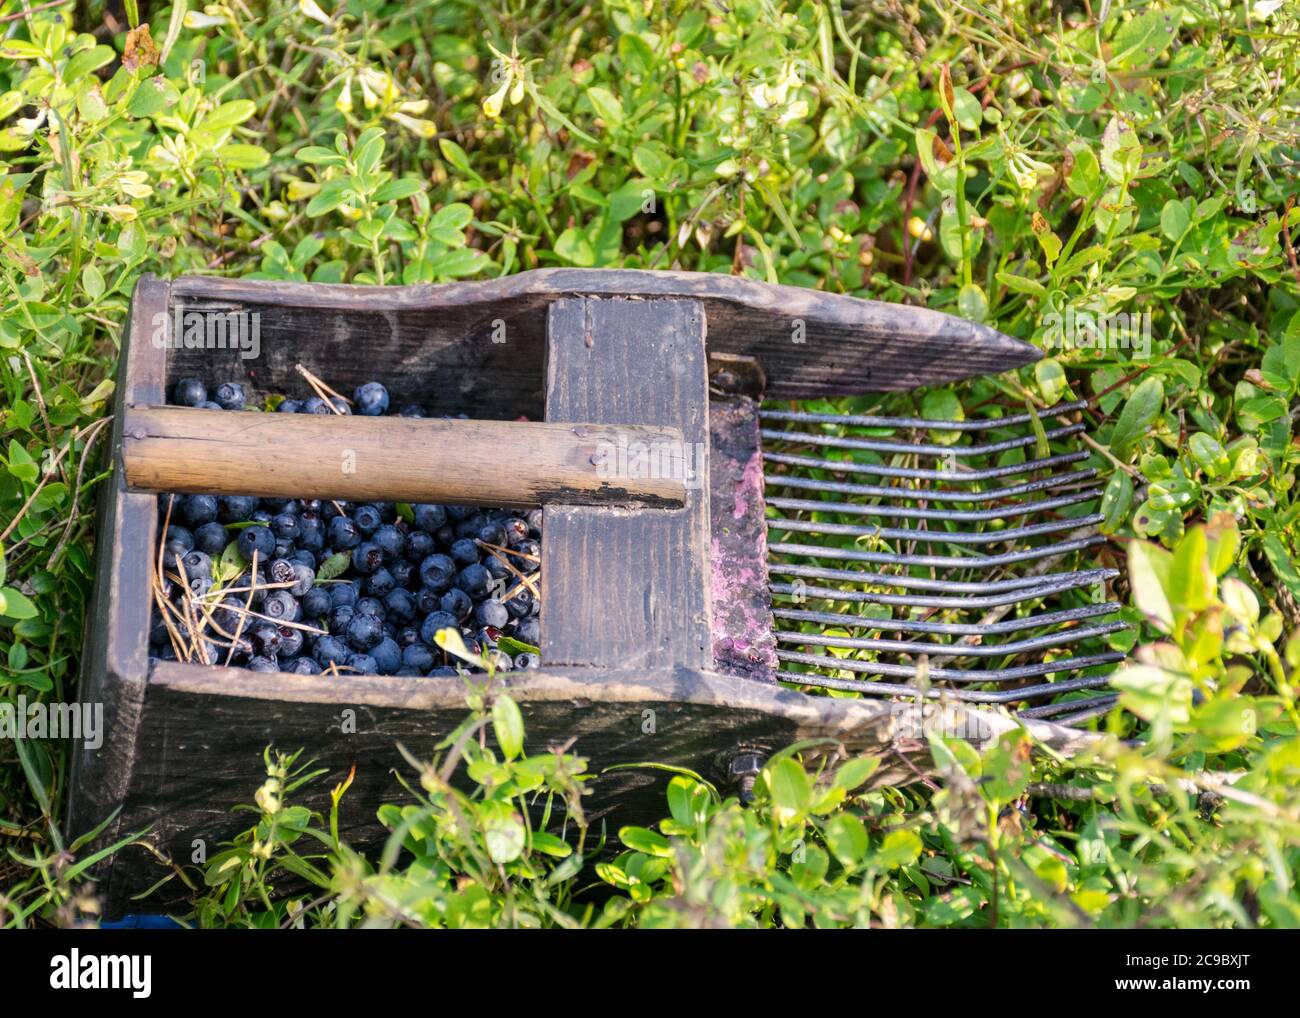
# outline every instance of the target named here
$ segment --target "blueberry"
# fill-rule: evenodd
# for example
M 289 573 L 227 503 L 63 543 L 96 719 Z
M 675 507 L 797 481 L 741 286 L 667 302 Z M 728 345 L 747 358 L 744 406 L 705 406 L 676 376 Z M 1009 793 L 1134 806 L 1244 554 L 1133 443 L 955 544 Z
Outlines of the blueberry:
M 408 645 L 402 652 L 401 658 L 403 665 L 414 669 L 421 674 L 425 673 L 433 667 L 435 662 L 435 656 L 433 651 L 426 643 L 421 642 Z
M 457 587 L 453 587 L 441 596 L 440 610 L 452 615 L 459 621 L 463 622 L 468 619 L 473 610 L 473 601 L 464 591 Z
M 367 382 L 355 390 L 354 397 L 357 413 L 366 416 L 381 416 L 387 412 L 389 405 L 389 395 L 387 389 L 381 384 L 377 382 Z
M 367 596 L 359 598 L 356 603 L 355 610 L 358 614 L 368 614 L 380 619 L 385 618 L 386 611 L 382 603 L 378 600 L 372 597 Z
M 317 557 L 312 551 L 302 548 L 296 548 L 289 557 L 291 561 L 300 563 L 310 569 L 314 575 L 318 564 Z
M 223 552 L 229 541 L 229 537 L 224 526 L 217 522 L 208 522 L 199 527 L 193 532 L 194 547 L 210 556 L 218 556 Z
M 441 610 L 441 600 L 443 595 L 423 585 L 416 593 L 416 601 L 418 613 L 422 616 L 435 611 Z
M 447 515 L 444 507 L 436 504 L 417 504 L 413 507 L 414 525 L 418 530 L 431 535 L 446 523 Z
M 402 652 L 397 643 L 391 638 L 386 637 L 369 652 L 376 662 L 380 674 L 390 674 L 396 671 L 403 664 L 403 657 Z
M 274 672 L 279 671 L 279 666 L 273 657 L 259 655 L 250 658 L 244 667 L 250 670 L 258 672 Z
M 292 513 L 282 512 L 272 519 L 270 528 L 275 536 L 280 539 L 295 540 L 300 536 L 300 526 L 298 517 Z
M 519 542 L 527 539 L 530 533 L 529 526 L 524 520 L 517 517 L 511 517 L 502 523 L 505 536 L 505 544 L 509 547 L 515 547 Z
M 515 548 L 522 556 L 530 556 L 535 559 L 540 558 L 540 544 L 532 539 L 520 542 Z
M 287 413 L 297 413 L 302 411 L 302 402 L 294 399 L 283 399 L 276 408 L 278 412 Z
M 293 583 L 296 579 L 292 563 L 286 559 L 276 558 L 266 567 L 270 582 L 278 584 Z
M 418 529 L 406 535 L 406 542 L 405 555 L 408 560 L 414 563 L 418 563 L 435 551 L 436 542 L 432 535 Z
M 325 587 L 317 585 L 311 587 L 302 597 L 302 609 L 304 617 L 308 619 L 318 619 L 328 614 L 332 607 L 332 597 L 330 591 Z
M 456 579 L 456 586 L 463 590 L 474 600 L 482 600 L 487 594 L 492 584 L 492 578 L 486 567 L 474 563 L 461 570 Z
M 514 637 L 520 642 L 535 646 L 540 646 L 540 624 L 536 618 L 521 619 L 515 626 Z
M 440 594 L 449 589 L 456 575 L 456 563 L 446 555 L 436 554 L 428 556 L 420 565 L 420 576 L 422 585 L 435 593 Z
M 385 567 L 381 567 L 366 577 L 363 588 L 366 594 L 377 599 L 384 599 L 396 586 L 396 582 L 391 572 Z
M 346 664 L 352 653 L 343 640 L 335 636 L 322 636 L 316 642 L 313 652 L 314 659 L 324 668 L 332 663 L 342 666 Z
M 286 670 L 292 673 L 305 675 L 320 674 L 322 668 L 313 658 L 302 656 L 294 660 L 291 666 Z
M 315 552 L 319 552 L 323 549 L 325 541 L 325 529 L 323 521 L 318 513 L 305 510 L 298 515 L 299 535 L 296 540 L 299 547 Z
M 416 574 L 416 566 L 409 561 L 402 559 L 390 564 L 389 569 L 392 574 L 396 584 L 400 587 L 406 587 L 410 585 L 413 578 Z
M 352 509 L 352 503 L 341 500 L 329 500 L 320 505 L 319 510 L 322 516 L 327 522 L 339 516 L 350 516 Z
M 353 550 L 351 560 L 353 569 L 364 576 L 373 573 L 383 565 L 384 555 L 378 545 L 370 541 L 364 541 Z
M 403 666 L 392 673 L 395 677 L 421 677 L 422 673 L 416 669 L 407 666 Z
M 358 531 L 365 536 L 370 536 L 380 527 L 383 521 L 379 508 L 372 504 L 359 505 L 354 512 L 353 518 Z
M 219 507 L 217 499 L 212 495 L 188 495 L 181 500 L 178 507 L 180 516 L 186 525 L 192 529 L 217 520 Z
M 225 524 L 247 521 L 258 508 L 260 500 L 256 497 L 246 496 L 224 496 L 219 499 L 219 519 Z
M 165 534 L 163 559 L 165 567 L 174 569 L 178 558 L 182 557 L 194 548 L 194 535 L 186 528 L 174 525 L 168 527 Z
M 348 550 L 356 547 L 360 542 L 361 536 L 353 520 L 349 517 L 339 515 L 329 520 L 327 531 L 328 542 L 336 550 Z
M 207 390 L 202 381 L 197 378 L 190 377 L 180 380 L 176 385 L 173 398 L 175 403 L 184 406 L 197 407 L 208 400 Z
M 378 528 L 373 534 L 372 542 L 378 546 L 385 557 L 385 561 L 392 561 L 400 557 L 404 553 L 406 538 L 398 528 L 388 523 Z
M 450 546 L 456 539 L 453 527 L 449 523 L 438 529 L 434 536 L 437 543 L 445 547 Z
M 194 597 L 203 597 L 211 590 L 214 584 L 210 576 L 189 577 L 188 584 L 189 590 Z
M 445 665 L 430 670 L 427 677 L 432 678 L 454 677 L 458 674 L 455 668 L 451 666 Z
M 258 507 L 248 516 L 248 521 L 256 524 L 268 527 L 273 518 L 274 514 L 262 507 Z
M 529 591 L 525 590 L 504 603 L 511 617 L 516 618 L 526 618 L 531 616 L 533 597 Z
M 483 565 L 494 580 L 501 580 L 514 575 L 509 568 L 503 558 L 495 554 L 489 554 L 484 560 Z
M 186 578 L 191 580 L 197 578 L 211 579 L 212 562 L 210 556 L 202 551 L 192 550 L 184 555 L 181 560 Z
M 268 528 L 258 525 L 254 525 L 241 530 L 237 540 L 239 551 L 246 561 L 251 562 L 255 551 L 260 559 L 264 560 L 273 554 L 275 547 L 275 538 Z
M 483 542 L 500 546 L 504 545 L 506 540 L 506 530 L 499 522 L 491 521 L 480 527 L 476 536 Z
M 321 415 L 329 415 L 333 413 L 330 407 L 323 399 L 318 396 L 312 396 L 303 402 L 300 412 Z
M 287 559 L 293 554 L 296 548 L 292 541 L 286 539 L 276 538 L 275 544 L 272 554 L 274 558 Z
M 356 614 L 355 608 L 350 605 L 339 605 L 330 610 L 328 617 L 328 628 L 331 633 L 338 634 L 344 632 Z
M 305 638 L 304 632 L 296 628 L 282 625 L 279 629 L 282 640 L 280 657 L 295 657 L 301 652 Z
M 213 394 L 212 398 L 223 410 L 242 410 L 245 404 L 245 394 L 242 385 L 237 382 L 226 382 L 219 385 Z
M 258 623 L 248 634 L 253 649 L 255 654 L 267 657 L 274 657 L 278 652 L 283 644 L 280 628 L 275 625 L 267 623 Z
M 472 539 L 460 539 L 453 543 L 449 550 L 451 558 L 461 567 L 465 567 L 477 563 L 479 559 L 479 549 Z
M 415 596 L 408 590 L 399 587 L 389 592 L 385 598 L 386 619 L 401 621 L 409 621 L 415 617 L 417 608 Z
M 515 669 L 520 670 L 540 668 L 540 657 L 536 653 L 528 652 L 524 652 L 515 656 L 513 660 Z
M 543 511 L 540 509 L 534 509 L 528 513 L 527 522 L 530 531 L 540 535 L 543 527 Z
M 332 604 L 335 608 L 342 605 L 354 606 L 358 600 L 359 592 L 357 585 L 351 582 L 331 582 L 328 587 Z
M 460 505 L 450 505 L 445 508 L 451 521 L 460 521 L 464 519 L 475 511 L 473 507 Z
M 261 501 L 261 508 L 269 512 L 273 516 L 283 513 L 288 513 L 296 516 L 298 509 L 298 503 L 296 499 L 264 498 Z
M 422 642 L 420 629 L 419 625 L 412 624 L 403 626 L 398 629 L 394 638 L 401 647 L 405 648 L 414 644 Z
M 407 418 L 423 418 L 425 415 L 423 408 L 414 404 L 406 404 L 399 410 L 399 416 Z
M 425 643 L 431 646 L 436 646 L 436 633 L 443 629 L 459 629 L 457 621 L 454 616 L 440 611 L 429 614 L 422 623 L 421 634 Z
M 287 589 L 278 589 L 268 593 L 262 608 L 262 613 L 276 621 L 295 622 L 299 620 L 301 613 L 301 609 L 298 601 Z
M 501 628 L 505 626 L 510 617 L 505 605 L 496 600 L 486 600 L 477 605 L 474 615 L 476 621 L 479 625 L 487 627 Z
M 294 574 L 294 585 L 287 590 L 296 597 L 302 597 L 312 588 L 315 582 L 315 570 L 305 564 L 297 561 L 291 561 Z
M 377 661 L 369 654 L 357 653 L 349 661 L 349 667 L 356 673 L 369 675 L 378 674 L 379 670 Z
M 504 671 L 509 671 L 513 669 L 513 660 L 511 656 L 503 651 L 495 649 L 490 649 L 482 656 L 491 664 L 495 671 L 499 672 Z

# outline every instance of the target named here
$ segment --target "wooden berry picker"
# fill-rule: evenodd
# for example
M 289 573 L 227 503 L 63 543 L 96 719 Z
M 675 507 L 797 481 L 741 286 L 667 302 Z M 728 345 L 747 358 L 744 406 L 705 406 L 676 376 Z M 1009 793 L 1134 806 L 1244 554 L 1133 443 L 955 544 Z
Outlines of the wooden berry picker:
M 106 706 L 106 740 L 75 756 L 70 826 L 107 842 L 146 828 L 151 849 L 132 845 L 103 862 L 97 877 L 111 914 L 151 887 L 150 906 L 182 896 L 159 856 L 187 863 L 197 841 L 213 849 L 248 823 L 231 809 L 261 783 L 263 748 L 301 749 L 338 779 L 357 766 L 345 836 L 361 845 L 381 834 L 372 807 L 398 791 L 391 772 L 404 767 L 396 744 L 426 749 L 465 717 L 468 657 L 493 668 L 487 690 L 507 689 L 523 710 L 532 748 L 569 743 L 591 762 L 590 818 L 651 823 L 663 809 L 660 775 L 612 766 L 652 760 L 742 784 L 775 747 L 819 737 L 828 752 L 879 752 L 878 782 L 908 781 L 925 762 L 927 724 L 983 742 L 1021 724 L 1058 750 L 1088 738 L 1074 726 L 1114 702 L 1105 685 L 1124 629 L 1105 593 L 1115 571 L 1079 563 L 1097 543 L 1097 472 L 1072 444 L 1078 403 L 1042 411 L 990 402 L 962 421 L 870 416 L 866 398 L 829 404 L 825 398 L 926 387 L 1017 368 L 1040 356 L 1034 348 L 985 327 L 930 311 L 708 274 L 550 269 L 479 283 L 383 288 L 190 278 L 140 281 L 122 345 L 113 447 L 116 471 L 99 513 L 97 588 L 81 695 Z

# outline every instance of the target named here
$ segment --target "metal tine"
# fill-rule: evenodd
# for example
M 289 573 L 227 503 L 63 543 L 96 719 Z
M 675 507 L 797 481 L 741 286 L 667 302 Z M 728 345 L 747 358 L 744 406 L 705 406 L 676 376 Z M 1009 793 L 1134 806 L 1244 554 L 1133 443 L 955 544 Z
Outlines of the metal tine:
M 1010 464 L 967 471 L 949 471 L 815 458 L 796 454 L 763 451 L 764 463 L 779 463 L 791 466 L 905 479 L 944 481 L 967 483 L 1023 474 L 1086 460 L 1090 454 L 1085 451 L 1058 454 L 1017 464 Z
M 1117 697 L 1108 704 L 1102 704 L 1083 710 L 1058 717 L 1056 723 L 1065 726 L 1074 726 L 1092 718 L 1102 716 L 1109 713 L 1119 698 Z
M 854 691 L 881 696 L 898 696 L 910 698 L 945 699 L 984 704 L 1003 704 L 1035 699 L 1080 690 L 1104 687 L 1109 683 L 1110 673 L 1057 682 L 997 691 L 982 691 L 955 689 L 919 689 L 914 686 L 836 678 L 807 673 L 778 670 L 775 676 L 782 681 L 837 690 Z
M 996 683 L 1073 671 L 1123 661 L 1127 656 L 1121 652 L 1101 652 L 1099 653 L 1001 669 L 955 669 L 933 668 L 928 670 L 929 678 L 935 681 L 974 683 Z M 916 666 L 881 662 L 873 662 L 777 649 L 776 654 L 779 660 L 825 668 L 906 678 L 914 677 L 918 672 Z
M 1025 709 L 1019 713 L 1021 717 L 1034 718 L 1046 718 L 1061 714 L 1086 711 L 1097 707 L 1104 707 L 1107 711 L 1118 699 L 1118 694 L 1109 693 L 1098 696 L 1083 698 Z
M 967 644 L 941 644 L 921 641 L 891 640 L 846 637 L 817 633 L 777 630 L 775 636 L 779 642 L 795 645 L 892 652 L 914 655 L 923 654 L 934 657 L 994 657 L 1018 654 L 1068 645 L 1089 638 L 1103 636 L 1130 628 L 1128 623 L 1120 621 L 1089 627 L 1074 627 L 1037 637 L 1000 644 L 971 645 Z
M 796 511 L 811 511 L 901 519 L 924 519 L 975 522 L 1022 516 L 1065 507 L 1092 500 L 1102 494 L 1104 488 L 1094 488 L 1051 499 L 1013 503 L 1005 506 L 979 510 L 955 510 L 901 506 L 886 506 L 882 504 L 851 503 L 777 497 L 766 499 L 766 505 L 778 509 Z
M 990 623 L 946 623 L 907 619 L 877 619 L 847 614 L 774 607 L 773 614 L 775 618 L 790 621 L 809 622 L 827 625 L 840 625 L 868 630 L 968 636 L 997 635 L 1062 624 L 1066 624 L 1114 614 L 1122 609 L 1117 602 L 1106 602 Z
M 833 579 L 866 584 L 953 593 L 987 593 L 1038 586 L 1051 579 L 1070 584 L 1059 589 L 1072 589 L 1111 579 L 1119 575 L 1119 571 L 1110 567 L 1034 576 L 1021 576 L 993 581 L 975 582 L 953 581 L 843 569 L 836 569 L 795 564 L 769 563 L 769 573 L 820 579 Z
M 767 486 L 820 491 L 829 493 L 875 497 L 947 502 L 990 502 L 1018 495 L 1063 488 L 1093 479 L 1100 473 L 1096 467 L 989 490 L 976 492 L 894 486 L 867 485 L 844 482 L 831 482 L 785 474 L 766 474 L 765 479 Z
M 768 584 L 771 593 L 819 600 L 856 602 L 918 608 L 932 608 L 961 610 L 998 607 L 1026 602 L 1078 588 L 1078 582 L 1045 583 L 1040 586 L 1019 588 L 983 596 L 967 596 L 951 597 L 880 593 L 865 591 L 803 586 L 781 583 Z
M 761 429 L 761 438 L 800 444 L 873 451 L 877 452 L 935 456 L 956 459 L 963 459 L 991 455 L 1036 444 L 1039 436 L 1031 434 L 984 445 L 952 446 L 823 435 L 800 432 L 789 432 Z M 1044 437 L 1049 441 L 1062 439 L 1086 430 L 1087 425 L 1081 422 L 1046 432 Z
M 760 410 L 761 419 L 832 424 L 867 427 L 910 428 L 946 431 L 980 431 L 1027 423 L 1035 417 L 1045 419 L 1088 407 L 1088 401 L 1080 400 L 1071 403 L 1059 404 L 1035 414 L 1021 413 L 1001 418 L 989 418 L 956 421 L 950 420 L 934 420 L 912 417 L 887 417 L 867 415 L 844 415 L 807 412 L 802 411 Z
M 958 556 L 907 555 L 891 552 L 866 551 L 845 548 L 775 542 L 769 545 L 769 553 L 881 564 L 947 569 L 991 569 L 1080 550 L 1105 543 L 1106 538 L 1096 533 L 1079 538 L 990 556 L 977 554 Z
M 770 517 L 765 521 L 770 529 L 791 532 L 814 533 L 902 540 L 933 544 L 998 544 L 1093 525 L 1104 520 L 1104 514 L 1096 513 L 1088 516 L 1064 519 L 1017 528 L 985 532 L 927 530 L 906 528 L 884 528 Z

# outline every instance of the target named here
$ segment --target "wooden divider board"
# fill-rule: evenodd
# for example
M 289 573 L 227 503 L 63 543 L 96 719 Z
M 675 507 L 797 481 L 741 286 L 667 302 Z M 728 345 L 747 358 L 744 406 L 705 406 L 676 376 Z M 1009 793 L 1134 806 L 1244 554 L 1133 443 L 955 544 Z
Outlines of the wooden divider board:
M 709 546 L 708 399 L 704 309 L 694 300 L 573 297 L 557 300 L 548 310 L 546 421 L 653 425 L 679 428 L 684 435 L 684 449 L 609 449 L 608 469 L 620 474 L 685 466 L 692 472 L 683 509 L 545 505 L 542 575 L 542 658 L 545 665 L 636 668 L 681 666 L 706 668 L 712 665 Z

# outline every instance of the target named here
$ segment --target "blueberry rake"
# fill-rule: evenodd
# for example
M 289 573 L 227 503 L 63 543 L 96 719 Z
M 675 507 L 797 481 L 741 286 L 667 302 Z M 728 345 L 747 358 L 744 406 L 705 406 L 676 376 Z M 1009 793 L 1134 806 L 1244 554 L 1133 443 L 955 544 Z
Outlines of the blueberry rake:
M 925 724 L 937 723 L 981 743 L 1023 724 L 1043 743 L 1067 752 L 1091 737 L 1071 726 L 1110 707 L 1105 671 L 1121 658 L 1105 642 L 1122 628 L 1104 591 L 1115 572 L 1096 564 L 1098 475 L 1076 443 L 1084 428 L 1076 403 L 1038 413 L 990 405 L 962 423 L 804 411 L 799 401 L 907 390 L 1012 370 L 1038 358 L 1036 349 L 988 328 L 931 311 L 715 275 L 551 269 L 484 282 L 385 288 L 194 278 L 140 281 L 121 346 L 112 446 L 114 476 L 101 489 L 95 589 L 80 695 L 105 707 L 105 743 L 74 753 L 68 828 L 103 845 L 148 828 L 150 847 L 115 852 L 97 871 L 109 917 L 147 890 L 159 908 L 185 895 L 160 858 L 190 859 L 196 838 L 213 847 L 244 823 L 230 810 L 261 783 L 264 747 L 303 751 L 327 772 L 306 804 L 326 808 L 325 790 L 356 769 L 341 833 L 358 847 L 382 837 L 372 805 L 396 794 L 391 772 L 406 767 L 396 745 L 424 753 L 465 718 L 464 681 L 359 674 L 295 675 L 150 659 L 148 633 L 159 491 L 543 507 L 541 669 L 495 677 L 523 709 L 531 750 L 570 744 L 592 764 L 591 821 L 653 823 L 662 807 L 658 776 L 617 766 L 651 760 L 742 783 L 765 753 L 799 739 L 816 739 L 821 753 L 868 752 L 882 758 L 874 783 L 905 783 L 928 764 Z M 292 390 L 300 365 L 345 391 L 373 378 L 387 383 L 395 403 L 419 403 L 444 419 L 344 418 L 211 411 L 165 405 L 179 378 L 240 379 L 255 398 Z M 256 322 L 260 350 L 249 360 L 239 346 L 181 342 L 193 322 Z M 856 690 L 863 698 L 827 697 L 826 690 Z

